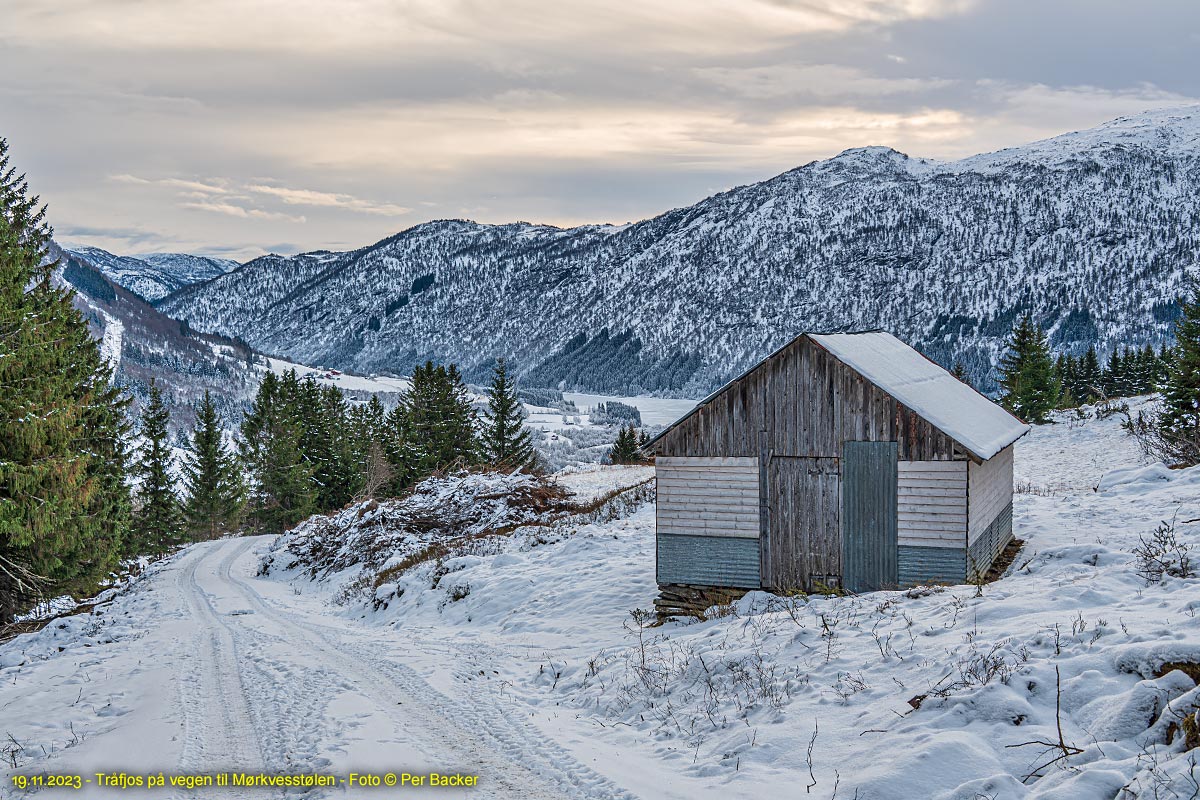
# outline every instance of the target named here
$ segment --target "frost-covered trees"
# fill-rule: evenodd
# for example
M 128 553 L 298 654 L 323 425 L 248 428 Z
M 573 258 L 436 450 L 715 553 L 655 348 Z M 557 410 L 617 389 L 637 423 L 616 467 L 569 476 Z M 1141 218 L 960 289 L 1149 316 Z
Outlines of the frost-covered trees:
M 1025 314 L 1016 325 L 1007 343 L 1009 351 L 1002 359 L 1000 384 L 1004 391 L 1002 401 L 1006 408 L 1027 422 L 1036 424 L 1048 421 L 1048 413 L 1057 406 L 1061 386 L 1056 379 L 1054 366 L 1045 334 L 1029 314 Z
M 488 408 L 485 421 L 481 434 L 481 442 L 484 458 L 492 465 L 510 468 L 524 468 L 530 466 L 536 459 L 531 432 L 523 425 L 526 417 L 523 405 L 517 395 L 515 386 L 508 376 L 505 360 L 499 359 L 494 369 L 492 382 L 488 391 Z
M 130 504 L 125 478 L 127 424 L 124 418 L 127 398 L 110 385 L 111 372 L 69 294 L 51 285 L 52 264 L 44 263 L 51 232 L 37 197 L 30 197 L 25 179 L 10 164 L 6 140 L 0 139 L 0 622 L 5 621 L 42 591 L 87 593 L 116 563 L 128 525 Z
M 179 499 L 175 492 L 174 465 L 168 438 L 169 412 L 165 405 L 161 391 L 156 385 L 151 384 L 148 401 L 142 412 L 141 429 L 143 444 L 134 466 L 134 472 L 141 480 L 137 495 L 137 508 L 134 518 L 134 540 L 140 552 L 166 553 L 172 546 L 183 542 L 183 517 Z
M 223 428 L 211 395 L 206 391 L 203 401 L 197 406 L 195 427 L 189 441 L 189 453 L 185 457 L 183 467 L 184 482 L 187 499 L 183 508 L 189 536 L 195 539 L 213 539 L 235 530 L 239 525 L 243 504 L 244 489 L 239 466 L 233 453 L 226 448 L 223 439 Z

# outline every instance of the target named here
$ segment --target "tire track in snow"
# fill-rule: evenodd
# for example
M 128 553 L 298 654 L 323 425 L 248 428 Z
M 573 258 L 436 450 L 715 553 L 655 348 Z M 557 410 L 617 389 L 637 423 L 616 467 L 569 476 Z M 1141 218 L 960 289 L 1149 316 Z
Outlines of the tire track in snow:
M 195 549 L 177 576 L 177 586 L 186 604 L 188 617 L 194 622 L 193 657 L 186 660 L 179 678 L 180 697 L 184 728 L 184 740 L 177 771 L 191 774 L 230 770 L 254 772 L 263 768 L 261 747 L 255 726 L 251 718 L 239 663 L 239 652 L 229 625 L 223 620 L 196 577 L 197 569 L 222 548 L 201 546 Z M 194 797 L 195 791 L 175 795 Z
M 480 775 L 486 783 L 487 797 L 540 798 L 633 798 L 633 795 L 578 761 L 528 723 L 504 714 L 493 702 L 482 704 L 452 701 L 426 683 L 415 671 L 353 641 L 345 630 L 304 622 L 266 601 L 249 583 L 232 574 L 232 563 L 245 547 L 223 560 L 218 578 L 229 582 L 264 617 L 271 621 L 282 636 L 287 631 L 294 644 L 307 643 L 310 655 L 319 655 L 334 672 L 348 679 L 356 691 L 370 698 L 410 740 L 434 746 L 431 755 L 440 759 L 457 758 L 461 766 Z

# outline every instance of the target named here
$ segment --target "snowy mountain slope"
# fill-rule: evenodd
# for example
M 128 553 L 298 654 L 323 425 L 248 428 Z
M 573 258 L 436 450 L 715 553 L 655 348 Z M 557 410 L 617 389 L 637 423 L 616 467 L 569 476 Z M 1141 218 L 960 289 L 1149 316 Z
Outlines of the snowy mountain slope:
M 456 359 L 477 380 L 493 357 L 507 354 L 528 383 L 616 394 L 659 392 L 702 395 L 801 330 L 884 327 L 946 364 L 961 359 L 984 389 L 992 388 L 991 364 L 1016 315 L 1030 309 L 1050 329 L 1055 347 L 1074 350 L 1161 341 L 1169 335 L 1183 274 L 1198 263 L 1200 208 L 1200 106 L 1143 114 L 1041 142 L 949 163 L 913 158 L 881 146 L 856 149 L 634 224 L 563 229 L 519 223 L 496 226 L 456 220 L 424 223 L 357 252 L 259 258 L 236 271 L 163 299 L 160 308 L 198 328 L 242 336 L 258 348 L 296 360 L 364 371 L 406 371 L 423 358 Z
M 50 257 L 60 259 L 54 280 L 75 290 L 74 303 L 88 319 L 105 357 L 114 368 L 114 380 L 129 390 L 136 400 L 132 412 L 136 414 L 152 380 L 163 390 L 175 426 L 190 426 L 194 407 L 206 390 L 211 392 L 225 420 L 239 420 L 243 407 L 249 403 L 261 379 L 261 368 L 250 363 L 255 358 L 245 342 L 197 332 L 158 311 L 140 296 L 116 283 L 86 256 L 51 245 Z
M 150 302 L 158 300 L 189 285 L 209 280 L 237 268 L 239 263 L 231 260 L 177 253 L 158 253 L 136 256 L 125 256 L 117 255 L 96 247 L 79 247 L 68 251 L 85 259 L 100 270 L 115 283 Z

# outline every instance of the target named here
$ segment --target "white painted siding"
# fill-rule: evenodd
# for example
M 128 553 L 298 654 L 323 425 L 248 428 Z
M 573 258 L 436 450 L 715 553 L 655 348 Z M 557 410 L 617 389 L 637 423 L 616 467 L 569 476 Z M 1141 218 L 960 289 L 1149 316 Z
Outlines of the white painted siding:
M 996 517 L 1012 501 L 1013 487 L 1013 455 L 1014 447 L 1010 445 L 982 464 L 971 464 L 969 470 L 969 480 L 970 508 L 968 535 L 968 544 L 973 543 Z
M 657 526 L 659 534 L 718 536 L 742 538 L 758 538 L 760 530 L 759 503 L 759 463 L 757 458 L 709 458 L 659 457 L 656 461 L 657 493 Z
M 966 547 L 968 474 L 966 461 L 900 461 L 898 465 L 898 545 L 905 546 L 950 547 L 962 548 Z

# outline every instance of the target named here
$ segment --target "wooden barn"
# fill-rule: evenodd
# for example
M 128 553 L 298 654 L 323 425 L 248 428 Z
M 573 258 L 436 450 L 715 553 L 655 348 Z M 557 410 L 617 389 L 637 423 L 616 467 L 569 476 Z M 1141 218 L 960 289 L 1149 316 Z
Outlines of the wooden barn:
M 701 602 L 741 594 L 719 590 L 840 588 L 857 592 L 930 583 L 961 583 L 985 573 L 1012 537 L 1013 445 L 1030 427 L 894 336 L 874 330 L 861 333 L 803 334 L 709 397 L 646 446 L 657 456 L 657 578 L 664 597 Z

